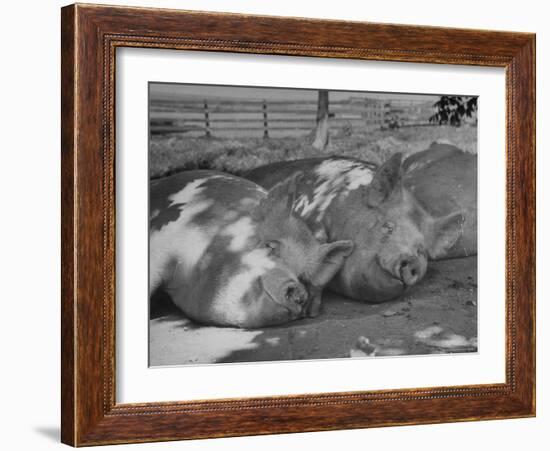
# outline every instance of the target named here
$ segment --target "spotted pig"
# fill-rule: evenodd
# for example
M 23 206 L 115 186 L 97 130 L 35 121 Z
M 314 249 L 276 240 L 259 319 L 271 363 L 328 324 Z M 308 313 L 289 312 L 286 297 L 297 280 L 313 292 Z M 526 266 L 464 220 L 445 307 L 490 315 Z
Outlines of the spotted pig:
M 329 286 L 335 291 L 355 299 L 367 302 L 381 302 L 398 296 L 421 280 L 426 272 L 428 258 L 438 258 L 454 245 L 460 235 L 463 218 L 462 211 L 454 211 L 444 216 L 434 216 L 421 205 L 403 182 L 402 156 L 398 152 L 379 167 L 372 163 L 352 158 L 340 157 L 317 158 L 275 163 L 249 171 L 243 176 L 267 188 L 273 186 L 295 171 L 301 171 L 305 174 L 298 187 L 298 195 L 293 208 L 319 236 L 325 235 L 328 240 L 353 240 L 355 249 Z
M 329 243 L 320 243 L 313 235 L 302 219 L 291 210 L 300 176 L 294 175 L 266 190 L 252 182 L 238 177 L 213 171 L 187 171 L 150 183 L 150 294 L 161 288 L 189 318 L 203 324 L 249 328 L 263 327 L 278 324 L 308 316 L 314 316 L 319 312 L 322 289 L 340 268 L 345 258 L 352 252 L 353 243 L 347 239 Z

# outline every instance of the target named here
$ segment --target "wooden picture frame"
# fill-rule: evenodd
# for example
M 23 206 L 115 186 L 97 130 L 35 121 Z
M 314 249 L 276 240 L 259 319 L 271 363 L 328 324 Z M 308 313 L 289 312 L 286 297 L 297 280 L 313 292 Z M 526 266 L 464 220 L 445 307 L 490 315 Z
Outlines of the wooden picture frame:
M 535 416 L 535 34 L 397 25 L 89 5 L 76 5 L 62 8 L 62 342 L 61 346 L 62 366 L 62 442 L 75 446 L 234 436 L 524 417 Z M 506 382 L 501 384 L 461 386 L 339 393 L 324 393 L 274 397 L 131 404 L 118 404 L 115 399 L 115 134 L 115 50 L 120 47 L 135 47 L 304 56 L 501 67 L 506 70 Z

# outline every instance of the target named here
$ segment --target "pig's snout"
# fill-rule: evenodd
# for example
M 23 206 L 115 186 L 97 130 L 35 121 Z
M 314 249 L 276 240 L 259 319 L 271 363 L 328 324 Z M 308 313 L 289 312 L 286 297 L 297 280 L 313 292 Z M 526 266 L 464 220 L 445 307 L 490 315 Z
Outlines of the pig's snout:
M 395 274 L 402 282 L 406 286 L 412 286 L 422 278 L 423 274 L 423 266 L 421 260 L 417 256 L 409 255 L 401 255 L 397 262 L 395 270 Z
M 289 282 L 284 289 L 284 299 L 289 303 L 295 304 L 300 306 L 304 306 L 306 304 L 308 296 L 306 289 L 300 284 L 295 282 Z

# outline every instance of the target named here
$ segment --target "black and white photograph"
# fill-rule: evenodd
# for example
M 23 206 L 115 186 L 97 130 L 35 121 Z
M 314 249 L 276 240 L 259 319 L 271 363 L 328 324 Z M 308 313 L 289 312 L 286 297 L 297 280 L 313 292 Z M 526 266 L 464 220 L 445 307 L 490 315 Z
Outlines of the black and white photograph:
M 474 353 L 478 351 L 477 248 L 477 212 L 478 97 L 460 94 L 367 92 L 271 87 L 232 86 L 149 82 L 149 367 L 209 364 Z
M 2 362 L 3 450 L 44 451 L 100 446 L 102 451 L 307 451 L 394 451 L 471 451 L 486 444 L 498 451 L 547 451 L 550 426 L 550 328 L 545 323 L 550 317 L 550 176 L 550 111 L 550 30 L 547 3 L 533 0 L 445 3 L 434 0 L 418 2 L 188 0 L 46 1 L 5 2 L 3 10 L 2 208 Z

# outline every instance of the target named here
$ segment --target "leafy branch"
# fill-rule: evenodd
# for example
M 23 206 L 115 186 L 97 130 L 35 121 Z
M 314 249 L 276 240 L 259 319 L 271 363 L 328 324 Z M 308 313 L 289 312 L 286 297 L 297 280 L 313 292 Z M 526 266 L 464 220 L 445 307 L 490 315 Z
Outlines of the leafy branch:
M 462 124 L 465 118 L 471 118 L 477 110 L 477 97 L 453 96 L 441 96 L 439 100 L 433 104 L 437 110 L 436 113 L 429 118 L 429 121 L 437 123 L 441 125 L 448 124 L 459 127 Z

